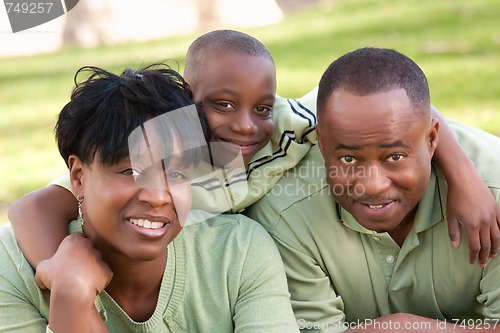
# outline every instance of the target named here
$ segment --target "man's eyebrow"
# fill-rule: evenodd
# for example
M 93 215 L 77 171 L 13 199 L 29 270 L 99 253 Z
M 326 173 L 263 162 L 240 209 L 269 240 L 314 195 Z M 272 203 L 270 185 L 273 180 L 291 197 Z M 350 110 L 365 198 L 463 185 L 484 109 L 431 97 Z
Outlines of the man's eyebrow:
M 359 146 L 351 146 L 342 144 L 338 144 L 335 148 L 335 150 L 359 150 L 362 148 Z
M 394 140 L 396 141 L 386 143 L 382 143 L 378 145 L 379 147 L 384 148 L 404 147 L 407 148 L 409 147 L 409 145 L 405 143 L 401 140 Z
M 379 144 L 378 147 L 382 148 L 386 148 L 403 147 L 407 148 L 410 146 L 401 140 L 395 140 L 395 141 L 384 143 Z M 359 150 L 363 148 L 361 146 L 351 145 L 342 144 L 338 144 L 335 148 L 335 150 Z

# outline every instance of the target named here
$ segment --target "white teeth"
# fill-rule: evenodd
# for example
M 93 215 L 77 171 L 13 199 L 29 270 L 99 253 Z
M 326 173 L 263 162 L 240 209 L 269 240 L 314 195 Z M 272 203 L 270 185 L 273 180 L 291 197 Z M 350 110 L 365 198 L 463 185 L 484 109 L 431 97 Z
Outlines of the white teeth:
M 384 206 L 382 205 L 369 205 L 370 208 L 374 210 L 378 210 L 382 208 Z
M 135 225 L 150 229 L 157 229 L 162 227 L 166 224 L 165 223 L 159 222 L 154 222 L 144 219 L 130 219 L 130 222 Z

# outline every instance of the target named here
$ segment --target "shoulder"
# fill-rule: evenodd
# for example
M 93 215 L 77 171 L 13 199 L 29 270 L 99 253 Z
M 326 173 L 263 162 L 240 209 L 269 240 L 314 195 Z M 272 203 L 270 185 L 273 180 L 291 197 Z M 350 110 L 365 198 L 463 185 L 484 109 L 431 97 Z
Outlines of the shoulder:
M 1 266 L 0 275 L 4 276 L 8 280 L 12 282 L 23 280 L 30 280 L 34 279 L 34 272 L 24 256 L 16 241 L 12 227 L 9 223 L 0 227 L 0 268 Z
M 304 112 L 316 115 L 316 104 L 318 87 L 316 87 L 300 98 L 287 98 L 276 95 L 275 105 L 274 103 L 273 111 L 277 111 L 279 113 L 285 110 L 295 109 L 295 111 L 300 112 Z
M 209 218 L 207 220 L 186 226 L 180 234 L 184 240 L 189 242 L 194 239 L 201 240 L 196 245 L 202 247 L 207 247 L 218 248 L 213 244 L 223 244 L 223 247 L 230 246 L 234 246 L 242 249 L 246 248 L 252 243 L 267 242 L 271 240 L 264 228 L 260 224 L 246 216 L 239 214 L 221 214 L 217 216 Z
M 17 295 L 17 299 L 26 299 L 32 302 L 42 302 L 41 291 L 37 286 L 34 279 L 34 271 L 25 258 L 21 250 L 17 244 L 11 225 L 7 224 L 0 227 L 0 293 L 7 293 L 11 296 Z
M 315 126 L 317 122 L 316 113 L 316 104 L 317 88 L 315 88 L 301 98 L 286 98 L 277 96 L 273 107 L 273 121 L 275 128 L 275 132 L 282 134 L 288 132 L 294 133 L 298 142 L 307 141 L 312 143 L 316 142 Z
M 249 207 L 246 211 L 268 211 L 281 212 L 310 198 L 319 194 L 323 194 L 323 189 L 327 187 L 324 163 L 319 148 L 316 144 L 308 152 L 300 162 L 294 167 L 284 171 L 280 179 L 266 195 L 254 204 Z M 252 218 L 256 218 L 250 215 Z
M 5 269 L 7 262 L 10 262 L 12 266 L 12 264 L 17 265 L 21 264 L 23 257 L 22 253 L 16 242 L 12 228 L 11 224 L 7 224 L 0 227 L 0 261 L 2 264 L 2 273 Z
M 478 129 L 450 120 L 446 121 L 455 134 L 461 146 L 474 163 L 479 173 L 488 186 L 498 189 L 500 189 L 500 173 L 497 171 L 500 170 L 500 138 L 494 135 Z

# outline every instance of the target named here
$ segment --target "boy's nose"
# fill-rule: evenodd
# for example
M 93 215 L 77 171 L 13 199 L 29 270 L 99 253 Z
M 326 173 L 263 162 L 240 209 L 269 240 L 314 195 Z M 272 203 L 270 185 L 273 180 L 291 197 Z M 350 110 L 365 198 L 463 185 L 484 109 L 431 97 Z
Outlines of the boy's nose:
M 247 135 L 255 133 L 258 129 L 258 127 L 254 121 L 250 110 L 239 110 L 234 118 L 229 125 L 232 130 Z

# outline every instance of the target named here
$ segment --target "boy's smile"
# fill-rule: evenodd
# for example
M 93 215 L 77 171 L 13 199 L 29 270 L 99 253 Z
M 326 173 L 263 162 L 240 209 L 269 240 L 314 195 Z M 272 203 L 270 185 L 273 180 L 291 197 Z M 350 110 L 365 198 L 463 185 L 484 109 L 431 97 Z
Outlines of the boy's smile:
M 208 56 L 212 58 L 203 69 L 204 73 L 198 73 L 196 82 L 189 82 L 193 89 L 195 101 L 202 103 L 212 134 L 213 141 L 228 143 L 228 144 L 219 145 L 233 156 L 241 152 L 246 166 L 255 154 L 269 143 L 273 132 L 272 109 L 275 99 L 276 85 L 274 64 L 267 59 L 234 52 L 221 53 L 214 53 Z

